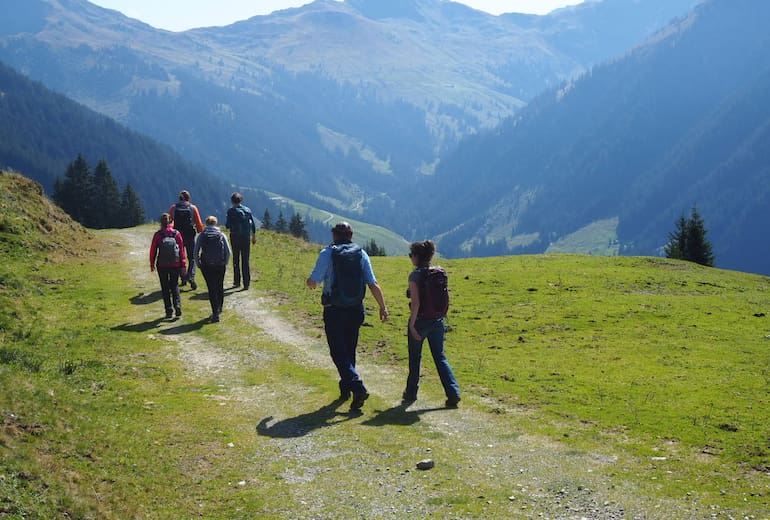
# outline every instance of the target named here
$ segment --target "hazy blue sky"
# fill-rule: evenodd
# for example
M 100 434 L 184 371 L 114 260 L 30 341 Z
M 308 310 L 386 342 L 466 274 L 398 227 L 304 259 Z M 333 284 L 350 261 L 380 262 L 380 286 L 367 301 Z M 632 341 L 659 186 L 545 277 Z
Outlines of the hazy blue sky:
M 132 18 L 138 19 L 155 27 L 175 31 L 185 30 L 190 28 L 219 25 L 225 25 L 260 14 L 268 14 L 276 10 L 300 6 L 311 2 L 311 0 L 137 0 L 89 0 L 94 4 L 117 10 Z M 455 0 L 475 8 L 494 14 L 514 12 L 544 14 L 559 7 L 581 3 L 583 0 Z

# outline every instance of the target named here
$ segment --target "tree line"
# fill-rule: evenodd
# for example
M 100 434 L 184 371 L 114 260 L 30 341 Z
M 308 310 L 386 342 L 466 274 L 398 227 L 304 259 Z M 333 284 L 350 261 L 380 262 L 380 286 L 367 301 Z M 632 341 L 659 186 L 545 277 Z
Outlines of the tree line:
M 265 209 L 262 219 L 261 229 L 274 231 L 279 233 L 290 234 L 295 237 L 308 241 L 309 239 L 309 234 L 306 228 L 306 220 L 297 212 L 293 213 L 291 218 L 288 222 L 284 216 L 283 211 L 279 211 L 278 219 L 274 222 L 268 209 Z M 370 239 L 363 247 L 369 256 L 386 256 L 385 248 L 377 245 L 375 239 Z
M 76 221 L 85 226 L 93 229 L 124 228 L 136 226 L 145 223 L 145 213 L 137 194 L 129 182 L 121 192 L 105 159 L 99 160 L 92 174 L 88 162 L 79 154 L 76 159 L 69 164 L 63 177 L 57 176 L 54 183 L 53 200 Z

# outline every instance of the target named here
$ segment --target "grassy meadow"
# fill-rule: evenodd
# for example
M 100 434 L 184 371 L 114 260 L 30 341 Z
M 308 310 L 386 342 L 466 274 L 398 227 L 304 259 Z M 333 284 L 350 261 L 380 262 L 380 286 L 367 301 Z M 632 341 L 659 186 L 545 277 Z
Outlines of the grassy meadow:
M 369 325 L 362 328 L 359 364 L 373 394 L 359 419 L 335 411 L 336 382 L 323 346 L 318 292 L 303 286 L 320 246 L 261 231 L 252 255 L 253 287 L 249 293 L 227 293 L 232 302 L 219 327 L 208 324 L 205 291 L 183 292 L 184 314 L 180 320 L 162 321 L 162 304 L 147 267 L 146 253 L 137 254 L 125 237 L 137 232 L 149 242 L 154 226 L 128 231 L 84 231 L 43 200 L 38 186 L 13 175 L 0 174 L 0 401 L 0 518 L 402 518 L 770 518 L 770 278 L 656 258 L 549 255 L 439 261 L 449 271 L 451 294 L 447 352 L 464 393 L 460 411 L 406 410 L 397 407 L 406 365 L 405 328 L 408 310 L 404 292 L 410 263 L 407 257 L 374 257 L 373 264 L 392 315 L 388 324 L 376 323 L 376 304 L 368 295 Z M 254 298 L 262 298 L 278 316 L 321 345 L 304 349 L 276 341 L 246 306 Z M 589 492 L 601 497 L 592 516 L 562 508 L 559 496 Z M 440 386 L 426 350 L 420 401 L 441 402 Z M 409 470 L 427 451 L 439 464 L 430 473 Z M 360 481 L 349 488 L 352 467 Z

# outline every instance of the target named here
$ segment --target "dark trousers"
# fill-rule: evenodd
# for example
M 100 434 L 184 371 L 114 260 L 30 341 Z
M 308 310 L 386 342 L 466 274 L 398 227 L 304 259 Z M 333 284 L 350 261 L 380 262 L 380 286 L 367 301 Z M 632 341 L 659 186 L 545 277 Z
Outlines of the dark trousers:
M 195 242 L 195 234 L 187 236 L 183 235 L 183 240 L 187 257 L 187 261 L 188 267 L 187 273 L 182 279 L 190 282 L 194 281 L 196 269 L 195 262 L 193 259 L 194 248 Z
M 157 267 L 157 271 L 160 281 L 161 288 L 166 314 L 170 313 L 175 309 L 181 309 L 181 300 L 178 282 L 179 283 L 180 267 Z
M 248 288 L 250 284 L 250 266 L 249 262 L 250 256 L 250 236 L 235 236 L 231 234 L 230 238 L 232 251 L 233 267 L 234 285 L 239 286 L 242 280 L 245 288 Z
M 354 307 L 335 307 L 331 306 L 325 307 L 323 315 L 326 335 L 331 357 L 338 371 L 340 378 L 339 386 L 341 392 L 350 391 L 354 393 L 366 392 L 364 385 L 356 369 L 356 351 L 360 328 L 364 320 L 364 309 L 362 304 Z
M 226 270 L 226 266 L 211 266 L 201 265 L 201 271 L 207 284 L 209 300 L 213 315 L 218 316 L 222 311 L 224 299 L 224 279 Z

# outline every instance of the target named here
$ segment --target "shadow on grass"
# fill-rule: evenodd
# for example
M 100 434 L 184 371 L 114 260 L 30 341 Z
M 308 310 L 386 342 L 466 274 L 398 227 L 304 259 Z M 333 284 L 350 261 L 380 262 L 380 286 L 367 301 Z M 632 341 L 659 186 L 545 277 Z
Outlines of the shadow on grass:
M 198 321 L 192 323 L 188 323 L 168 328 L 169 329 L 160 330 L 159 333 L 165 335 L 174 335 L 190 333 L 201 329 L 205 324 L 209 323 L 209 318 L 205 318 Z
M 129 324 L 125 323 L 114 327 L 110 330 L 119 331 L 129 332 L 136 333 L 143 333 L 156 328 L 164 321 L 163 317 L 153 320 L 141 323 L 133 324 Z
M 273 420 L 272 416 L 263 419 L 257 424 L 256 429 L 258 435 L 276 438 L 292 438 L 304 436 L 316 429 L 330 426 L 350 419 L 356 415 L 336 411 L 345 401 L 339 398 L 315 411 L 279 421 L 271 425 L 268 424 Z M 340 420 L 339 417 L 345 417 Z
M 129 299 L 132 305 L 145 305 L 149 304 L 154 303 L 162 299 L 162 292 L 160 290 L 150 293 L 141 293 Z
M 419 422 L 421 415 L 425 413 L 443 410 L 447 408 L 427 408 L 411 410 L 407 410 L 409 405 L 403 403 L 378 413 L 372 418 L 362 422 L 361 424 L 368 426 L 403 425 L 407 426 Z

